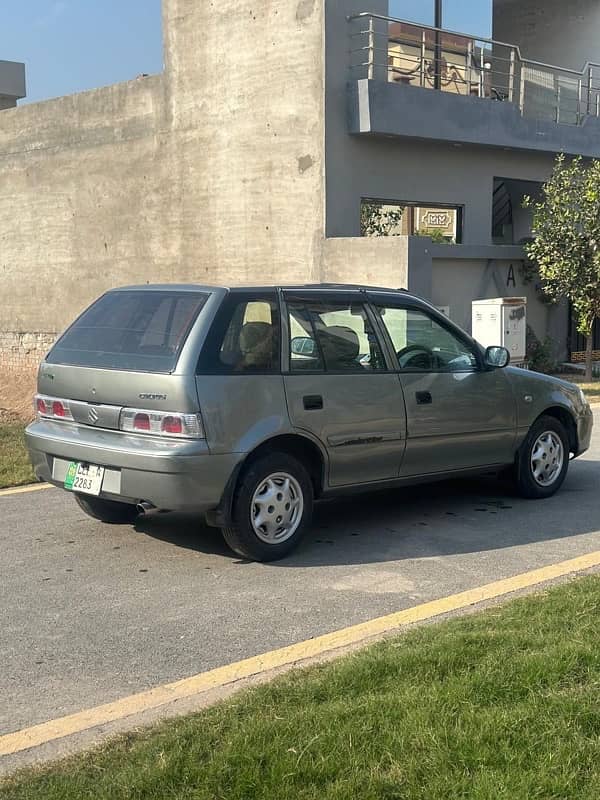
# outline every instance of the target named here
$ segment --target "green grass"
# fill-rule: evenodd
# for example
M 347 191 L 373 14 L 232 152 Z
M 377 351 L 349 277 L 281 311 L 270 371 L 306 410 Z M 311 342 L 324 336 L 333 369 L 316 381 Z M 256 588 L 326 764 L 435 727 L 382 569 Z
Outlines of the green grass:
M 19 423 L 0 424 L 0 489 L 13 486 L 34 482 L 36 479 L 31 466 L 24 442 L 24 425 Z
M 572 383 L 579 385 L 584 392 L 589 401 L 594 402 L 600 398 L 600 379 L 593 380 L 592 382 L 586 382 L 584 377 L 582 375 L 570 373 L 566 373 L 556 376 Z
M 585 394 L 588 400 L 597 400 L 600 396 L 600 381 L 594 381 L 590 383 L 583 381 L 576 381 L 581 387 Z
M 36 771 L 25 771 L 0 784 L 0 797 L 10 800 L 119 800 L 126 798 L 161 800 L 203 800 L 209 798 L 279 800 L 295 799 L 424 800 L 471 798 L 478 800 L 599 800 L 600 788 L 600 577 L 591 577 L 553 589 L 547 594 L 519 600 L 477 615 L 417 629 L 404 636 L 327 665 L 293 673 L 201 713 L 113 741 L 104 748 Z

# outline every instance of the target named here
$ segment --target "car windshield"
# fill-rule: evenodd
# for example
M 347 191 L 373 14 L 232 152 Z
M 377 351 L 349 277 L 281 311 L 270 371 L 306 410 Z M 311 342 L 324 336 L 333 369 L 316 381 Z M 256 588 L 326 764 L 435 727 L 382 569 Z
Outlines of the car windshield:
M 57 342 L 45 359 L 50 363 L 113 369 L 165 373 L 173 371 L 179 355 L 193 324 L 208 298 L 206 293 L 181 291 L 110 291 L 100 298 L 76 320 Z

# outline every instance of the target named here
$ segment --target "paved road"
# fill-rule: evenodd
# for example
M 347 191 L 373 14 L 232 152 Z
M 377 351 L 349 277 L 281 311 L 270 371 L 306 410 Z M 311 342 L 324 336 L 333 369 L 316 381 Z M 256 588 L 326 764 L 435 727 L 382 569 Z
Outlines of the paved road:
M 314 529 L 296 555 L 276 565 L 245 564 L 227 550 L 218 533 L 193 519 L 170 514 L 147 517 L 134 528 L 105 526 L 83 516 L 70 496 L 56 489 L 0 498 L 0 735 L 310 637 L 558 561 L 600 550 L 600 424 L 589 454 L 571 465 L 570 475 L 559 496 L 539 502 L 517 500 L 495 481 L 458 482 L 368 495 L 323 503 L 317 508 Z

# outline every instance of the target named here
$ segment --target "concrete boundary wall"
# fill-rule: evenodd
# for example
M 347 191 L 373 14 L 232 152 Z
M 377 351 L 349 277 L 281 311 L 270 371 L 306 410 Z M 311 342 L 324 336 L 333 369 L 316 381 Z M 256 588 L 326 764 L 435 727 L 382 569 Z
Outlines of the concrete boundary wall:
M 159 216 L 158 204 L 148 198 L 159 190 L 153 170 L 163 110 L 163 76 L 155 76 L 67 97 L 0 112 L 0 345 L 10 353 L 0 356 L 0 363 L 16 365 L 17 342 L 21 342 L 23 365 L 31 362 L 36 340 L 21 337 L 41 331 L 55 335 L 100 292 L 113 282 L 121 283 L 142 277 L 152 233 Z M 47 334 L 43 334 L 37 351 L 43 354 Z
M 324 0 L 262 0 L 223 0 L 218 4 L 184 0 L 163 0 L 165 73 L 88 92 L 0 112 L 0 338 L 0 369 L 15 368 L 20 360 L 24 369 L 44 353 L 45 339 L 36 347 L 18 336 L 38 331 L 59 332 L 98 295 L 114 286 L 151 282 L 193 282 L 231 285 L 264 282 L 318 281 L 321 277 L 324 228 L 324 86 Z M 293 69 L 285 68 L 293 56 Z
M 11 373 L 19 373 L 25 371 L 35 372 L 41 359 L 49 350 L 57 338 L 57 334 L 45 332 L 23 332 L 5 331 L 0 333 L 0 375 L 10 379 Z
M 428 239 L 417 243 L 411 237 L 410 252 L 410 275 L 429 274 L 432 288 L 430 298 L 435 306 L 449 308 L 449 316 L 457 324 L 470 333 L 472 325 L 472 300 L 514 296 L 527 298 L 527 320 L 538 340 L 544 340 L 548 335 L 553 340 L 555 357 L 560 361 L 566 360 L 569 329 L 569 313 L 567 304 L 549 305 L 542 301 L 536 282 L 524 280 L 522 268 L 525 256 L 522 248 L 508 246 L 468 247 L 433 244 Z M 415 246 L 419 247 L 420 252 L 415 250 Z
M 344 282 L 396 288 L 408 288 L 409 278 L 409 237 L 403 236 L 368 238 L 337 238 L 324 240 L 322 271 L 322 281 L 335 283 Z

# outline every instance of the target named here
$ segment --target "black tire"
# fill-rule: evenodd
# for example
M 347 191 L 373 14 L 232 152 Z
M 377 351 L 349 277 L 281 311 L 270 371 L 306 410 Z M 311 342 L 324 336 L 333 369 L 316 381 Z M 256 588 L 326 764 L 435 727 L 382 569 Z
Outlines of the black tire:
M 138 516 L 138 512 L 135 505 L 108 500 L 91 496 L 83 496 L 79 494 L 75 494 L 75 499 L 80 508 L 89 516 L 97 520 L 110 524 L 132 524 Z
M 314 491 L 311 479 L 304 465 L 295 458 L 285 453 L 274 452 L 264 456 L 251 463 L 242 473 L 238 481 L 233 501 L 232 512 L 232 525 L 222 529 L 222 533 L 227 544 L 236 553 L 246 559 L 262 562 L 274 561 L 283 558 L 297 547 L 311 521 L 314 501 Z M 268 478 L 282 473 L 292 477 L 301 493 L 302 504 L 293 534 L 283 541 L 268 543 L 262 540 L 253 527 L 252 516 L 255 512 L 253 501 L 254 495 Z
M 514 474 L 516 489 L 521 496 L 531 499 L 540 499 L 552 496 L 560 489 L 566 477 L 568 469 L 570 456 L 570 446 L 568 434 L 563 424 L 554 417 L 541 416 L 532 426 L 520 450 L 516 461 Z M 551 433 L 558 437 L 562 445 L 562 466 L 556 476 L 549 485 L 543 485 L 535 478 L 532 463 L 533 449 L 540 436 L 546 433 Z M 554 457 L 556 453 L 555 448 L 549 455 L 550 459 Z M 552 466 L 546 467 L 551 470 Z

